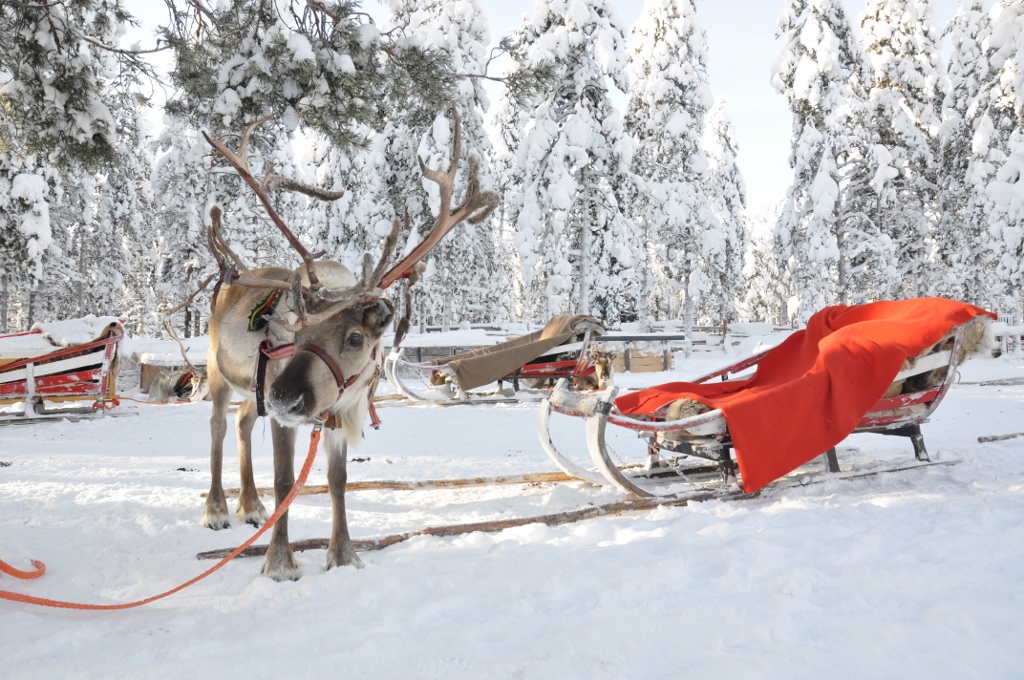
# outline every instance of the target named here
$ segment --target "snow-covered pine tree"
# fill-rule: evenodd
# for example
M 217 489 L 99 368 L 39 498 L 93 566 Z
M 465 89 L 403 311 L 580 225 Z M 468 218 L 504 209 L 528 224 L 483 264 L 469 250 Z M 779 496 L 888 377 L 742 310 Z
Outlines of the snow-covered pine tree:
M 307 211 L 308 225 L 305 230 L 314 249 L 326 252 L 328 257 L 341 262 L 354 271 L 360 271 L 363 252 L 378 255 L 384 237 L 391 228 L 395 213 L 394 207 L 388 202 L 387 185 L 389 170 L 385 136 L 363 127 L 362 133 L 369 141 L 364 147 L 350 154 L 324 139 L 317 140 L 313 147 L 307 177 L 312 176 L 318 185 L 345 188 L 345 195 L 335 202 L 312 201 Z
M 0 277 L 0 328 L 8 330 L 26 330 L 36 319 L 36 303 L 38 283 L 45 278 L 44 258 L 54 243 L 51 207 L 57 204 L 63 192 L 61 176 L 55 169 L 37 166 L 34 154 L 24 157 L 8 152 L 0 152 Z
M 763 206 L 750 210 L 747 219 L 749 242 L 743 269 L 746 293 L 741 320 L 745 321 L 773 323 L 779 325 L 790 323 L 787 311 L 789 298 L 789 293 L 778 271 L 779 260 L 774 251 L 776 242 L 774 236 L 780 215 L 780 206 Z
M 75 287 L 75 315 L 80 316 L 90 313 L 120 315 L 120 304 L 125 279 L 124 275 L 130 268 L 122 237 L 118 232 L 117 213 L 123 207 L 124 195 L 115 178 L 109 177 L 101 183 L 89 182 L 94 194 L 94 202 L 86 216 L 76 230 L 74 241 L 76 259 L 80 278 Z
M 155 265 L 155 304 L 145 325 L 161 326 L 165 313 L 179 304 L 200 285 L 205 276 L 214 271 L 215 266 L 207 245 L 206 221 L 213 194 L 213 182 L 206 143 L 202 136 L 183 119 L 169 116 L 157 144 L 158 154 L 152 176 L 152 186 L 155 198 L 152 233 L 155 240 L 152 246 Z M 195 327 L 189 309 L 180 318 L 174 320 L 176 328 L 190 334 Z M 209 298 L 203 295 L 194 302 L 195 307 L 208 305 Z M 234 244 L 238 243 L 229 232 L 226 237 Z
M 772 84 L 787 97 L 793 114 L 794 140 L 789 162 L 795 173 L 774 236 L 780 275 L 789 290 L 788 315 L 790 321 L 805 320 L 823 306 L 852 298 L 853 292 L 867 288 L 856 281 L 870 273 L 885 280 L 896 276 L 891 264 L 892 246 L 874 223 L 854 207 L 868 190 L 866 185 L 871 176 L 863 150 L 864 131 L 863 108 L 866 69 L 864 59 L 839 0 L 789 0 L 779 20 L 779 32 L 785 39 L 785 48 L 773 68 Z
M 534 99 L 526 112 L 516 112 L 506 106 L 501 118 L 505 143 L 516 155 L 521 193 L 509 206 L 507 218 L 514 222 L 521 264 L 527 314 L 531 320 L 545 320 L 553 314 L 572 312 L 595 314 L 611 324 L 636 319 L 636 235 L 617 192 L 625 186 L 633 147 L 623 128 L 622 117 L 609 98 L 607 83 L 610 78 L 621 91 L 629 86 L 623 28 L 615 10 L 603 0 L 541 0 L 511 38 L 512 54 L 523 68 L 549 64 L 554 78 Z
M 516 124 L 499 124 L 501 134 L 494 141 L 493 166 L 497 189 L 502 201 L 491 217 L 497 224 L 496 244 L 498 252 L 499 271 L 497 275 L 505 281 L 504 291 L 498 299 L 497 314 L 493 321 L 506 322 L 529 318 L 529 314 L 525 308 L 525 293 L 523 289 L 522 265 L 516 242 L 516 225 L 510 215 L 517 213 L 517 208 L 522 202 L 521 179 L 515 155 L 509 150 L 504 135 L 509 134 L 514 138 L 520 128 Z M 510 99 L 502 99 L 495 120 L 508 123 L 519 113 Z
M 0 6 L 0 116 L 9 121 L 17 133 L 7 141 L 18 155 L 35 154 L 47 164 L 63 167 L 79 164 L 91 167 L 116 161 L 118 145 L 111 96 L 124 92 L 146 68 L 136 53 L 115 50 L 124 26 L 133 21 L 120 0 L 87 0 L 43 2 L 4 0 Z
M 938 262 L 946 272 L 939 294 L 987 307 L 994 305 L 991 293 L 995 272 L 991 239 L 988 235 L 990 203 L 985 190 L 998 166 L 994 154 L 1003 160 L 1002 152 L 992 146 L 992 122 L 988 105 L 995 74 L 984 46 L 991 32 L 991 23 L 982 0 L 964 2 L 945 30 L 952 45 L 947 71 L 949 86 L 943 105 L 943 119 L 939 163 L 939 220 L 935 235 Z
M 35 155 L 23 156 L 8 149 L 0 151 L 0 333 L 23 328 L 26 322 L 28 292 L 43 275 L 42 256 L 52 243 L 52 229 L 50 217 L 50 205 L 55 203 L 62 190 L 59 173 L 54 170 L 37 166 Z M 5 127 L 3 139 L 12 138 L 15 129 L 11 120 L 0 117 L 0 124 Z
M 869 140 L 879 167 L 872 180 L 878 198 L 857 207 L 894 242 L 902 286 L 892 290 L 881 288 L 871 291 L 881 297 L 898 296 L 907 297 L 939 292 L 942 273 L 929 265 L 934 238 L 937 191 L 937 162 L 939 150 L 940 107 L 944 94 L 944 81 L 939 66 L 938 39 L 930 0 L 868 0 L 861 24 L 866 55 L 873 68 L 868 94 Z
M 362 144 L 358 126 L 373 123 L 394 110 L 408 110 L 431 116 L 449 100 L 453 79 L 446 56 L 438 51 L 424 51 L 394 35 L 382 33 L 355 2 L 305 2 L 301 0 L 230 0 L 209 6 L 196 2 L 169 5 L 172 20 L 162 33 L 175 52 L 176 63 L 171 75 L 180 92 L 168 104 L 168 110 L 217 137 L 239 132 L 245 125 L 272 115 L 265 130 L 288 134 L 301 125 L 325 137 L 344 149 Z M 256 146 L 266 146 L 267 132 L 253 140 Z
M 711 110 L 706 145 L 710 168 L 705 185 L 705 191 L 720 226 L 718 230 L 705 231 L 704 239 L 719 238 L 719 243 L 704 243 L 702 249 L 705 253 L 712 276 L 712 299 L 717 302 L 717 309 L 711 310 L 711 318 L 726 323 L 738 321 L 737 303 L 745 298 L 745 284 L 743 275 L 744 257 L 749 243 L 745 217 L 746 209 L 746 189 L 744 180 L 736 164 L 738 145 L 731 120 L 726 113 L 724 100 L 719 99 Z
M 499 315 L 494 302 L 501 297 L 502 277 L 497 276 L 498 269 L 494 229 L 491 219 L 479 224 L 460 223 L 432 252 L 427 263 L 432 273 L 416 286 L 417 299 L 434 304 L 426 321 L 447 327 L 451 322 L 488 321 Z M 476 0 L 390 0 L 394 19 L 413 43 L 423 48 L 440 50 L 447 54 L 455 74 L 479 75 L 485 72 L 488 58 L 487 47 L 490 39 L 485 15 Z M 491 145 L 484 127 L 484 115 L 490 104 L 479 77 L 459 77 L 451 104 L 459 113 L 462 123 L 462 159 L 460 163 L 460 176 L 465 177 L 468 170 L 466 159 L 475 154 L 481 160 L 480 177 L 483 188 L 490 188 L 490 167 Z M 417 154 L 430 167 L 449 167 L 452 141 L 448 111 L 439 111 L 421 139 Z M 426 181 L 421 183 L 431 197 L 426 210 L 409 216 L 418 224 L 432 224 L 437 206 L 437 189 L 434 183 Z
M 709 165 L 702 144 L 706 116 L 713 103 L 707 76 L 707 48 L 693 0 L 658 0 L 646 3 L 644 13 L 634 28 L 630 56 L 634 77 L 626 118 L 627 128 L 637 143 L 633 166 L 639 189 L 632 204 L 638 221 L 642 222 L 654 259 L 653 265 L 662 282 L 660 288 L 679 291 L 685 330 L 690 335 L 695 318 L 706 323 L 721 323 L 718 313 L 724 311 L 721 297 L 709 294 L 725 265 L 727 239 L 704 191 Z M 675 305 L 658 312 L 658 316 L 677 316 Z M 660 298 L 671 302 L 676 295 L 662 292 Z
M 68 314 L 66 296 L 69 280 L 61 276 L 74 276 L 75 267 L 69 261 L 72 232 L 93 196 L 81 191 L 75 180 L 83 174 L 116 163 L 118 143 L 116 125 L 117 110 L 136 105 L 127 92 L 142 74 L 151 73 L 139 53 L 116 49 L 125 24 L 132 21 L 119 0 L 85 0 L 36 3 L 16 1 L 0 2 L 0 128 L 3 132 L 0 155 L 0 254 L 4 271 L 0 312 L 0 327 L 6 327 L 15 297 L 20 325 L 53 314 Z
M 79 247 L 85 246 L 77 255 L 83 280 L 80 302 L 81 313 L 110 314 L 126 317 L 128 327 L 139 334 L 155 335 L 159 330 L 148 317 L 154 303 L 154 264 L 149 247 L 153 240 L 150 231 L 153 214 L 153 198 L 150 182 L 153 162 L 149 138 L 145 135 L 139 109 L 131 108 L 118 110 L 119 161 L 112 166 L 98 188 L 97 203 L 92 223 L 83 225 L 83 232 L 89 236 L 80 240 Z
M 1019 319 L 1024 307 L 1024 294 L 1021 289 L 1024 284 L 1024 4 L 1014 0 L 1000 0 L 993 8 L 991 13 L 992 31 L 987 41 L 990 65 L 997 71 L 989 95 L 994 135 L 1005 140 L 1006 158 L 987 187 L 987 195 L 992 204 L 989 229 L 995 243 L 997 261 L 996 266 L 997 281 L 995 302 L 1000 312 L 1010 313 Z

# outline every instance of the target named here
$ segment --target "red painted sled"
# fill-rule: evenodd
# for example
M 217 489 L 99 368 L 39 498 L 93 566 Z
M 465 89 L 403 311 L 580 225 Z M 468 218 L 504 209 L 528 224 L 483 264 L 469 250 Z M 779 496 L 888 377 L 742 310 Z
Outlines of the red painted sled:
M 781 442 L 761 432 L 754 432 L 755 447 L 747 445 L 746 469 L 737 454 L 737 415 L 731 421 L 722 409 L 710 408 L 693 399 L 670 400 L 645 414 L 623 412 L 642 400 L 643 392 L 627 393 L 617 401 L 618 389 L 612 386 L 602 393 L 577 394 L 559 385 L 543 403 L 538 419 L 539 440 L 551 459 L 567 474 L 597 484 L 611 485 L 630 495 L 671 497 L 717 484 L 735 492 L 752 492 L 820 456 L 828 472 L 840 473 L 835 445 L 851 433 L 873 433 L 910 438 L 918 465 L 930 461 L 920 427 L 934 412 L 956 378 L 956 367 L 968 353 L 978 352 L 988 328 L 983 310 L 970 309 L 966 321 L 950 328 L 920 352 L 896 364 L 895 376 L 880 388 L 881 398 L 875 397 L 843 427 L 837 427 L 829 439 L 815 439 L 812 429 L 822 429 L 820 413 L 804 417 L 803 409 L 776 408 L 776 428 Z M 783 350 L 781 345 L 679 386 L 713 393 L 745 388 L 767 358 Z M 550 417 L 552 412 L 585 419 L 587 449 L 591 465 L 579 464 L 558 451 L 551 438 Z M 608 446 L 606 435 L 608 424 L 635 432 L 645 445 L 646 453 L 641 461 L 620 460 Z M 749 457 L 786 456 L 790 457 L 763 473 Z M 827 402 L 835 397 L 827 394 L 821 398 Z M 856 367 L 847 374 L 857 376 Z
M 97 413 L 116 401 L 116 375 L 118 345 L 124 334 L 120 322 L 112 317 L 82 319 L 46 324 L 28 332 L 0 336 L 0 420 L 21 420 Z M 93 338 L 84 342 L 83 331 Z M 62 336 L 71 330 L 71 338 Z

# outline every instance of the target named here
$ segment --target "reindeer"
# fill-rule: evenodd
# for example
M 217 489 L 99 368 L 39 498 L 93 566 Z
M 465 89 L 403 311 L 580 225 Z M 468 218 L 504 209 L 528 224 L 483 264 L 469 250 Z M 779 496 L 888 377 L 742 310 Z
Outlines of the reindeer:
M 179 370 L 159 373 L 151 382 L 148 393 L 151 401 L 163 403 L 172 403 L 184 400 L 194 402 L 203 399 L 206 393 L 206 380 L 204 375 L 191 369 L 181 369 Z
M 594 372 L 584 376 L 576 377 L 577 388 L 581 390 L 588 390 L 603 389 L 611 385 L 613 370 L 612 363 L 616 357 L 618 353 L 599 350 L 595 347 L 590 347 L 590 359 L 595 368 Z
M 219 209 L 211 210 L 210 246 L 230 284 L 216 292 L 210 323 L 208 378 L 213 405 L 211 419 L 211 486 L 202 523 L 215 531 L 229 526 L 229 515 L 221 480 L 226 414 L 232 391 L 246 398 L 235 416 L 241 472 L 241 487 L 236 515 L 258 527 L 269 517 L 256 492 L 251 461 L 251 430 L 265 408 L 271 419 L 276 503 L 280 504 L 294 483 L 294 445 L 298 426 L 325 424 L 323 441 L 328 457 L 328 479 L 332 508 L 332 527 L 327 554 L 326 569 L 344 565 L 363 566 L 350 541 L 345 508 L 347 444 L 357 445 L 362 437 L 362 425 L 368 412 L 373 416 L 372 401 L 383 359 L 380 338 L 394 317 L 394 305 L 380 294 L 392 283 L 406 277 L 412 285 L 423 267 L 418 262 L 449 230 L 462 221 L 480 222 L 498 205 L 498 195 L 479 190 L 476 156 L 470 158 L 470 178 L 462 204 L 451 210 L 453 187 L 461 149 L 461 123 L 453 110 L 455 129 L 450 168 L 445 172 L 429 169 L 419 160 L 422 175 L 439 186 L 441 199 L 440 213 L 430 234 L 400 262 L 384 273 L 402 223 L 397 219 L 376 267 L 366 253 L 360 281 L 344 265 L 328 260 L 315 261 L 273 210 L 268 196 L 274 188 L 283 187 L 327 200 L 340 196 L 276 177 L 268 170 L 262 183 L 257 183 L 248 170 L 244 147 L 259 121 L 245 131 L 237 155 L 221 142 L 206 138 L 255 191 L 272 219 L 304 261 L 298 269 L 268 268 L 249 270 L 231 250 L 221 234 Z M 301 575 L 288 540 L 287 513 L 274 525 L 262 572 L 275 580 L 296 580 Z M 408 326 L 408 315 L 396 332 L 396 345 Z

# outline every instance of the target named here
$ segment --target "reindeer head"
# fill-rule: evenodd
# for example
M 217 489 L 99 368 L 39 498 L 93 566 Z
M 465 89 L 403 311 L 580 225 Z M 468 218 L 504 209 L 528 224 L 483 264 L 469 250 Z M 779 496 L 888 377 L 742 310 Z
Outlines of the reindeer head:
M 382 298 L 372 303 L 344 308 L 318 323 L 304 325 L 295 335 L 295 353 L 288 363 L 273 380 L 268 391 L 267 409 L 281 423 L 289 426 L 323 419 L 327 413 L 342 415 L 350 412 L 358 413 L 361 418 L 365 409 L 360 407 L 369 401 L 379 375 L 379 367 L 383 357 L 379 341 L 395 313 L 391 301 Z
M 599 350 L 595 347 L 591 347 L 590 353 L 590 357 L 595 369 L 595 373 L 599 388 L 604 388 L 611 384 L 613 369 L 612 363 L 617 356 L 617 353 L 613 352 Z

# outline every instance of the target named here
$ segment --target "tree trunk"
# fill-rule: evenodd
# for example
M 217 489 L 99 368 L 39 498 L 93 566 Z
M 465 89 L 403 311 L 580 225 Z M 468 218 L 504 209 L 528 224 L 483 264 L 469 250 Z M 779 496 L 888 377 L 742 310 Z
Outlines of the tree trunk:
M 683 328 L 686 339 L 684 343 L 684 357 L 689 358 L 692 352 L 693 336 L 693 302 L 689 290 L 692 267 L 689 258 L 689 254 L 687 254 L 683 274 Z
M 36 298 L 37 296 L 37 291 L 34 287 L 29 294 L 29 301 L 27 313 L 27 322 L 24 330 L 28 331 L 34 323 Z
M 85 309 L 84 290 L 85 286 L 84 282 L 86 278 L 85 265 L 85 258 L 86 242 L 84 229 L 79 229 L 79 246 L 78 269 L 81 279 L 76 283 L 77 288 L 76 293 L 78 313 L 79 316 L 85 316 L 86 312 Z
M 589 223 L 593 212 L 592 208 L 593 197 L 591 192 L 587 190 L 584 209 L 581 213 L 582 217 L 580 227 L 581 232 L 580 241 L 580 253 L 579 257 L 580 267 L 579 298 L 579 314 L 590 314 L 590 265 L 592 235 Z M 581 170 L 580 182 L 586 188 L 587 174 Z
M 843 231 L 843 227 L 841 223 L 837 225 L 836 234 L 837 246 L 839 255 L 837 265 L 838 285 L 839 289 L 838 294 L 838 302 L 841 304 L 848 304 L 848 289 L 849 285 L 846 259 L 845 254 L 845 241 Z
M 0 334 L 8 334 L 8 329 L 9 296 L 8 289 L 8 275 L 5 273 L 0 276 Z

